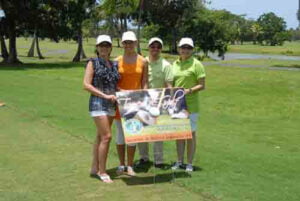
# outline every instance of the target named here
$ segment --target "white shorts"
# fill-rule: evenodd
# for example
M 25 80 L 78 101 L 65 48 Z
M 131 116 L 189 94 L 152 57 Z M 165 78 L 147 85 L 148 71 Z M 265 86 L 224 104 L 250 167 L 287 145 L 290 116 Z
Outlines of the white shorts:
M 114 110 L 111 110 L 107 111 L 90 111 L 90 115 L 91 117 L 104 116 L 115 116 L 116 111 Z
M 190 123 L 192 131 L 193 132 L 197 131 L 197 125 L 199 114 L 200 113 L 192 113 L 189 115 Z
M 116 138 L 116 144 L 119 145 L 124 145 L 125 143 L 124 133 L 123 130 L 121 122 L 121 120 L 114 119 L 116 120 L 114 120 L 116 127 L 116 133 L 117 131 Z M 130 144 L 126 144 L 129 146 L 136 146 L 136 143 L 132 143 Z

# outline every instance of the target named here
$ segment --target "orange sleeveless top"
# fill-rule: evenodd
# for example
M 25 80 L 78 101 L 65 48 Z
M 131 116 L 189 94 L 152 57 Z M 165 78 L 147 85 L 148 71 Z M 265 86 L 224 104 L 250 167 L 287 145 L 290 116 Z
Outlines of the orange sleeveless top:
M 128 64 L 124 62 L 123 56 L 119 56 L 117 59 L 120 76 L 121 77 L 118 83 L 118 87 L 121 89 L 129 90 L 140 89 L 142 88 L 142 84 L 143 68 L 143 60 L 144 58 L 138 54 L 136 63 Z
M 119 56 L 117 59 L 118 63 L 118 69 L 120 76 L 120 78 L 117 85 L 120 89 L 129 90 L 133 90 L 140 89 L 142 88 L 142 84 L 143 70 L 144 64 L 143 62 L 144 58 L 138 54 L 136 62 L 131 64 L 128 64 L 124 62 L 123 56 Z M 121 117 L 118 108 L 117 109 L 115 119 L 120 119 Z

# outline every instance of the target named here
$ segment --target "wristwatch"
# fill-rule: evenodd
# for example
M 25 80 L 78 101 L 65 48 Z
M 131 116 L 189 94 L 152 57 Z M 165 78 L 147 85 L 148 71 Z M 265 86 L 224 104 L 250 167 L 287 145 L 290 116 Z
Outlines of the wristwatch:
M 192 92 L 192 88 L 189 88 L 189 94 L 193 93 Z

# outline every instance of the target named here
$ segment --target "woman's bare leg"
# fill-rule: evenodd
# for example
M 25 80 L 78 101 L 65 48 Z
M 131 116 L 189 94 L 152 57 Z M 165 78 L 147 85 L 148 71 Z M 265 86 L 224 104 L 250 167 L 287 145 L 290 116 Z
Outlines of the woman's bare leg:
M 99 169 L 98 173 L 101 174 L 106 174 L 106 165 L 109 146 L 111 139 L 111 126 L 113 119 L 112 117 L 106 116 L 97 116 L 99 117 L 94 117 L 94 121 L 96 125 L 97 129 L 97 136 L 99 136 L 100 140 L 100 142 L 98 148 L 98 165 Z

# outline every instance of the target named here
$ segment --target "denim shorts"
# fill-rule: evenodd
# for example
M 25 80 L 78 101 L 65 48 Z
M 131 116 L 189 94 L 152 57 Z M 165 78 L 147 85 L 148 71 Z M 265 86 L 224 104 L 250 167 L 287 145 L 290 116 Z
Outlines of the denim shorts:
M 115 116 L 116 112 L 115 110 L 111 110 L 105 111 L 97 110 L 99 111 L 90 111 L 90 115 L 91 117 L 104 116 Z

